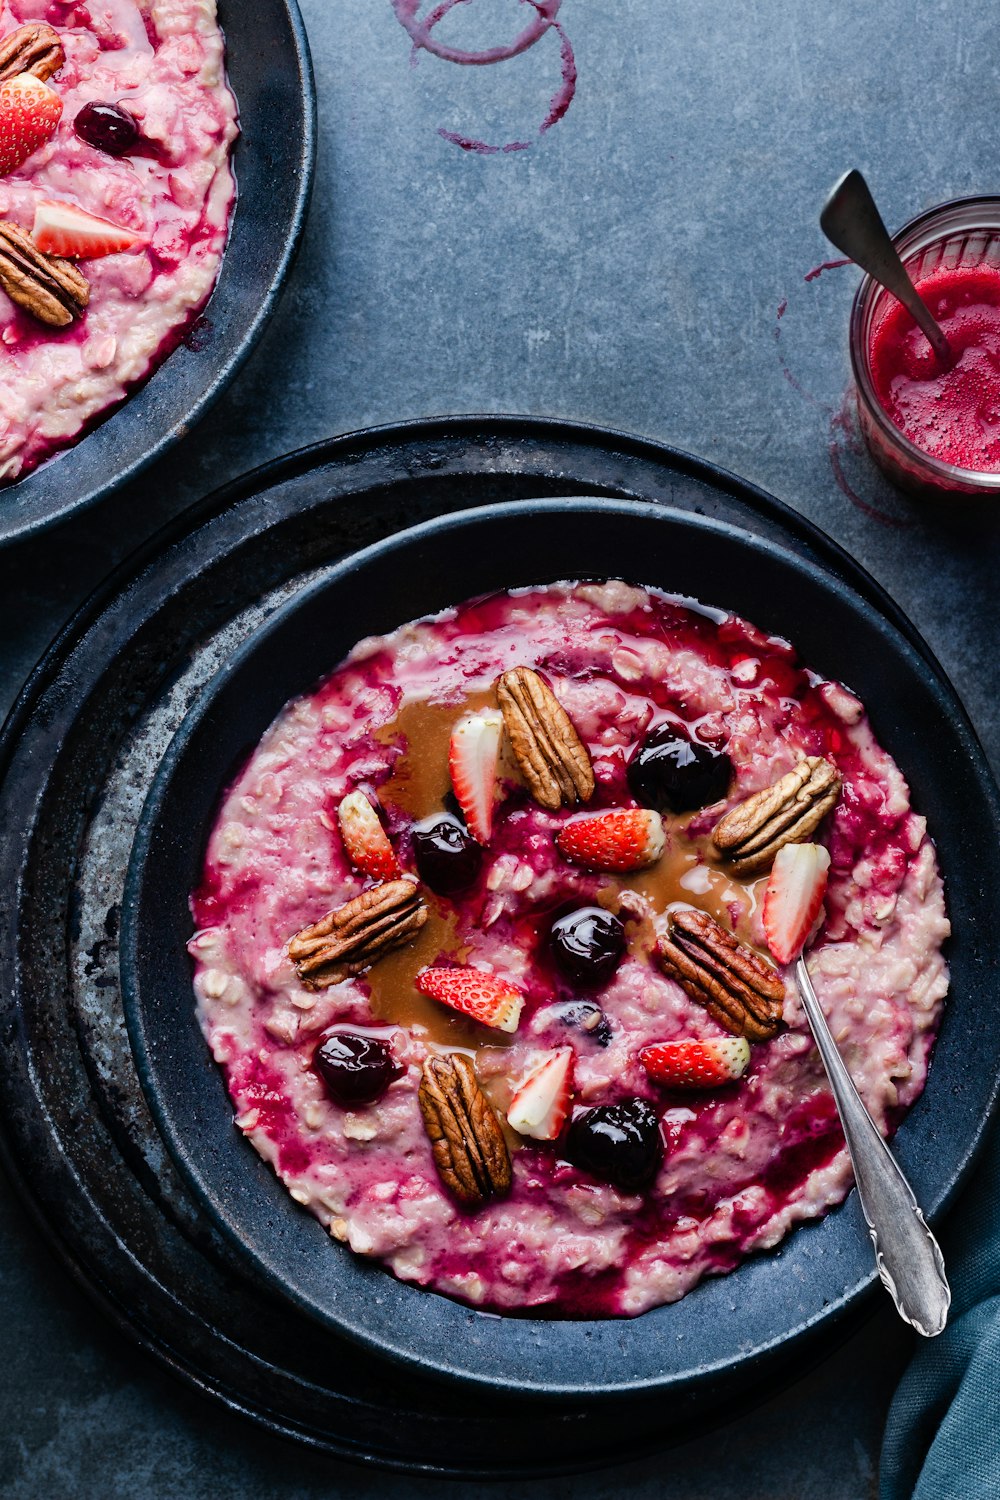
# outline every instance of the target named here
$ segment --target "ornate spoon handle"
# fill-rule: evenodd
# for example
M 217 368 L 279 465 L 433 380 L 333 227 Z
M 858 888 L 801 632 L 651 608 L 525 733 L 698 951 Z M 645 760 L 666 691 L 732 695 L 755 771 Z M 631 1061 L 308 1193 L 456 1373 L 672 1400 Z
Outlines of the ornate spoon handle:
M 839 1053 L 810 979 L 803 956 L 798 958 L 795 971 L 802 1002 L 835 1097 L 853 1165 L 859 1197 L 875 1249 L 877 1269 L 902 1318 L 926 1337 L 936 1336 L 945 1327 L 951 1294 L 940 1249 L 925 1221 L 912 1190 L 869 1115 Z

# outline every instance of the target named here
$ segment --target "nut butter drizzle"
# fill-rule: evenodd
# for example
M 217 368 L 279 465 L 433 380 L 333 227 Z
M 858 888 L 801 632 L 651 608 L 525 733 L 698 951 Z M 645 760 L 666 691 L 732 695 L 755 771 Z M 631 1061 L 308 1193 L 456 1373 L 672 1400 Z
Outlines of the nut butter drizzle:
M 413 984 L 417 973 L 444 956 L 463 964 L 470 954 L 459 930 L 456 903 L 423 889 L 427 920 L 412 943 L 386 956 L 363 977 L 375 1017 L 419 1031 L 425 1039 L 441 1047 L 474 1049 L 482 1043 L 482 1029 L 420 993 Z M 492 704 L 490 692 L 475 692 L 453 703 L 437 703 L 423 699 L 405 701 L 393 719 L 375 731 L 375 738 L 383 744 L 400 748 L 390 777 L 378 788 L 379 801 L 390 814 L 397 810 L 415 824 L 444 809 L 449 790 L 448 749 L 452 728 L 462 716 Z
M 652 923 L 641 914 L 647 902 L 655 916 L 689 905 L 708 909 L 734 930 L 741 943 L 759 953 L 750 929 L 763 883 L 758 876 L 737 873 L 721 862 L 709 833 L 690 835 L 689 824 L 698 813 L 669 818 L 667 846 L 657 865 L 631 875 L 608 877 L 597 899 L 603 906 L 620 911 L 626 921 L 630 956 L 650 963 L 656 937 Z M 476 1050 L 484 1045 L 482 1028 L 420 994 L 413 983 L 418 972 L 445 957 L 461 964 L 470 961 L 470 947 L 463 937 L 455 902 L 423 890 L 427 920 L 409 944 L 385 955 L 363 977 L 374 1017 L 419 1031 L 425 1041 L 442 1048 Z M 449 790 L 448 745 L 452 729 L 462 717 L 494 704 L 490 691 L 478 691 L 446 703 L 417 699 L 404 701 L 394 718 L 374 732 L 379 743 L 401 747 L 390 776 L 378 789 L 379 800 L 390 814 L 396 810 L 415 823 L 444 811 Z M 492 1048 L 511 1044 L 497 1032 L 489 1038 Z M 518 766 L 510 753 L 506 769 L 513 776 Z M 642 903 L 629 904 L 629 891 L 644 899 Z
M 478 691 L 448 703 L 417 699 L 404 701 L 393 719 L 374 731 L 374 738 L 383 745 L 401 747 L 391 775 L 379 788 L 379 799 L 386 809 L 397 808 L 410 820 L 417 822 L 443 809 L 451 787 L 449 772 L 449 742 L 454 725 L 466 715 L 494 705 L 490 691 Z

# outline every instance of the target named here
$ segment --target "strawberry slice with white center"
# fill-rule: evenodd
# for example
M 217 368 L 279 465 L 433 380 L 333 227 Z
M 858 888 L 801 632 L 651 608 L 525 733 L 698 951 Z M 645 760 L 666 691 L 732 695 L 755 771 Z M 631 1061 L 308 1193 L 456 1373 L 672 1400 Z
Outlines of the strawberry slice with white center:
M 433 968 L 422 969 L 415 978 L 416 987 L 421 992 L 479 1023 L 509 1033 L 517 1029 L 525 998 L 520 989 L 510 981 L 494 974 L 471 967 Z
M 765 893 L 762 917 L 765 936 L 772 955 L 779 963 L 790 964 L 798 957 L 820 915 L 827 886 L 830 857 L 827 848 L 813 843 L 786 844 L 776 855 Z
M 31 237 L 41 252 L 67 258 L 93 259 L 128 251 L 148 243 L 142 235 L 65 202 L 43 199 L 37 202 Z
M 507 1117 L 512 1128 L 520 1134 L 540 1141 L 553 1141 L 559 1136 L 568 1113 L 572 1095 L 572 1070 L 574 1054 L 571 1046 L 544 1053 L 531 1068 L 512 1098 Z
M 364 792 L 356 790 L 344 797 L 339 805 L 338 818 L 342 840 L 350 861 L 357 871 L 378 881 L 392 880 L 401 874 L 400 865 L 376 810 Z
M 641 1050 L 639 1058 L 648 1075 L 659 1084 L 675 1089 L 710 1089 L 734 1082 L 743 1076 L 750 1059 L 750 1045 L 745 1037 L 708 1038 L 656 1043 Z
M 59 94 L 45 82 L 29 73 L 24 73 L 0 83 L 0 176 L 12 172 L 53 136 L 62 114 L 63 104 Z
M 662 818 L 658 813 L 645 809 L 613 809 L 603 812 L 583 814 L 566 822 L 556 835 L 556 842 L 563 856 L 575 864 L 594 870 L 627 871 L 643 868 L 655 863 L 663 852 L 665 837 Z
M 470 832 L 480 845 L 488 844 L 492 831 L 496 776 L 504 720 L 499 711 L 490 710 L 464 719 L 455 726 L 451 736 L 449 751 L 449 766 L 454 792 Z

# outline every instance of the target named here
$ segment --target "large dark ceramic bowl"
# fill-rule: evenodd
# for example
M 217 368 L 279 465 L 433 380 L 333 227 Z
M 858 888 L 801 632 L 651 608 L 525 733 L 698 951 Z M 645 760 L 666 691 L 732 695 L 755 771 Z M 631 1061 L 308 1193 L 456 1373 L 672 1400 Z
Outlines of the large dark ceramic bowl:
M 956 695 L 894 626 L 840 581 L 776 545 L 730 526 L 670 509 L 603 500 L 571 499 L 492 507 L 431 521 L 351 556 L 277 612 L 215 678 L 190 712 L 164 758 L 142 815 L 126 888 L 121 955 L 127 1018 L 145 1092 L 174 1158 L 215 1219 L 279 1294 L 371 1348 L 434 1372 L 521 1392 L 600 1395 L 640 1389 L 687 1390 L 767 1368 L 859 1303 L 875 1284 L 871 1247 L 854 1194 L 822 1222 L 797 1229 L 775 1253 L 754 1256 L 728 1276 L 704 1281 L 681 1301 L 630 1320 L 566 1321 L 486 1315 L 403 1283 L 331 1241 L 316 1220 L 301 1210 L 232 1123 L 232 1107 L 196 1022 L 186 941 L 192 931 L 187 895 L 197 882 L 207 835 L 225 784 L 290 696 L 311 688 L 361 638 L 485 591 L 568 578 L 617 576 L 699 598 L 793 639 L 810 667 L 852 686 L 868 705 L 876 734 L 899 763 L 938 843 L 955 933 L 950 952 L 954 984 L 926 1089 L 898 1132 L 895 1149 L 932 1217 L 948 1202 L 967 1169 L 995 1097 L 1000 1069 L 1000 1032 L 993 1021 L 999 991 L 993 894 L 1000 880 L 1000 817 L 996 787 Z
M 308 44 L 295 0 L 219 0 L 219 14 L 227 45 L 227 72 L 238 103 L 241 131 L 232 155 L 238 191 L 229 241 L 217 284 L 192 337 L 178 346 L 151 377 L 74 444 L 10 486 L 0 486 L 0 543 L 42 528 L 103 497 L 131 479 L 187 432 L 221 393 L 246 358 L 275 306 L 297 246 L 311 187 L 315 145 L 315 98 Z

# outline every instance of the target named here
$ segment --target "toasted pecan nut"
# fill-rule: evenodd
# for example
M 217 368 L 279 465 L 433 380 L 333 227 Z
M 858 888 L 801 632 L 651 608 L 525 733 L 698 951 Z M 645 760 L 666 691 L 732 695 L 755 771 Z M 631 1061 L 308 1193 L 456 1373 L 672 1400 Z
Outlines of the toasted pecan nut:
M 428 914 L 416 883 L 409 879 L 399 879 L 368 889 L 329 913 L 318 922 L 297 932 L 288 943 L 288 951 L 302 984 L 309 989 L 325 988 L 364 971 L 384 954 L 410 941 L 426 922 Z
M 811 756 L 801 760 L 797 766 L 771 786 L 751 795 L 724 815 L 713 831 L 712 838 L 716 848 L 737 874 L 751 873 L 768 868 L 780 848 L 786 844 L 806 841 L 836 803 L 841 789 L 841 779 L 836 767 L 826 758 Z
M 775 969 L 718 924 L 708 913 L 683 908 L 672 915 L 669 935 L 660 939 L 655 952 L 662 968 L 671 977 L 722 1026 L 735 1035 L 745 1036 L 751 1042 L 767 1041 L 780 1031 L 785 984 Z
M 63 66 L 65 59 L 64 50 L 58 32 L 45 22 L 32 22 L 15 29 L 0 41 L 0 83 L 27 72 L 44 81 L 48 79 Z
M 0 285 L 12 301 L 43 323 L 53 327 L 65 327 L 79 317 L 89 302 L 90 288 L 87 280 L 71 261 L 41 253 L 22 229 L 8 221 L 0 221 Z
M 590 800 L 595 790 L 595 779 L 590 757 L 570 718 L 547 683 L 531 668 L 517 667 L 502 674 L 494 685 L 507 733 L 520 770 L 535 801 L 550 811 Z
M 418 1096 L 425 1127 L 432 1146 L 435 1165 L 443 1182 L 459 1201 L 471 1207 L 508 1193 L 512 1180 L 510 1156 L 497 1113 L 480 1086 L 471 1060 L 462 1054 L 451 1054 L 448 1058 L 430 1057 L 424 1062 Z

